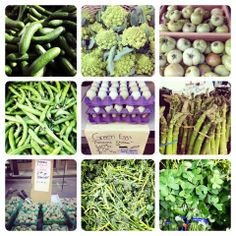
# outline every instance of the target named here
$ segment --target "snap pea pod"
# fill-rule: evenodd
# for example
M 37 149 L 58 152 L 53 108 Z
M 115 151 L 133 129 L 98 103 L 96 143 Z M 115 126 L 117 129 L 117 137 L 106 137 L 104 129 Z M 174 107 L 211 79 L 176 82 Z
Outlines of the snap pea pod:
M 9 155 L 18 155 L 24 152 L 25 150 L 30 149 L 32 148 L 31 144 L 26 144 L 22 146 L 15 149 L 15 150 L 8 152 Z

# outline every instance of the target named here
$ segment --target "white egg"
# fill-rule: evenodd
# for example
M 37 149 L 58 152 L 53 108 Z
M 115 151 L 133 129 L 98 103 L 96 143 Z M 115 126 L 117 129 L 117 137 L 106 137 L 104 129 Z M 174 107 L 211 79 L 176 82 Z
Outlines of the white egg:
M 150 91 L 148 87 L 146 86 L 143 87 L 139 89 L 143 92 L 148 91 Z
M 146 86 L 146 83 L 143 81 L 138 81 L 139 88 L 140 87 Z
M 129 83 L 129 87 L 131 87 L 138 84 L 137 83 L 136 81 L 130 81 Z
M 107 95 L 106 91 L 104 91 L 100 89 L 98 93 L 98 97 L 102 99 L 103 101 Z
M 111 86 L 119 87 L 119 82 L 117 81 L 112 81 L 111 84 Z
M 110 86 L 109 91 L 116 91 L 117 93 L 117 88 L 115 87 L 111 87 Z
M 139 106 L 138 109 L 139 112 L 142 113 L 145 111 L 145 107 L 143 106 Z
M 119 93 L 115 91 L 111 91 L 110 93 L 109 91 L 109 95 L 113 100 L 117 98 L 118 94 Z
M 100 107 L 94 107 L 93 109 L 97 114 L 100 110 Z
M 139 91 L 139 88 L 134 86 L 130 88 L 131 93 L 132 92 Z
M 124 99 L 126 99 L 129 95 L 128 91 L 124 90 L 120 92 L 120 96 Z
M 146 98 L 147 99 L 149 99 L 151 96 L 151 92 L 150 91 L 146 91 L 142 93 L 142 96 Z
M 105 106 L 105 108 L 104 108 L 107 113 L 108 111 L 108 113 L 112 110 L 113 106 L 111 105 L 109 106 Z
M 131 96 L 135 99 L 133 100 L 138 100 L 139 99 L 141 95 L 139 91 L 135 91 L 131 93 Z
M 96 87 L 92 87 L 94 86 L 90 87 L 89 91 L 90 90 L 91 90 L 95 92 L 99 91 L 98 90 L 98 88 Z
M 99 87 L 100 83 L 95 81 L 94 81 L 91 86 L 98 87 Z
M 114 108 L 117 112 L 121 112 L 123 108 L 123 106 L 119 105 L 116 104 L 114 107 Z
M 96 96 L 96 92 L 90 89 L 90 90 L 87 91 L 86 96 L 91 100 Z
M 126 105 L 126 109 L 127 109 L 129 113 L 133 112 L 134 108 L 134 106 Z

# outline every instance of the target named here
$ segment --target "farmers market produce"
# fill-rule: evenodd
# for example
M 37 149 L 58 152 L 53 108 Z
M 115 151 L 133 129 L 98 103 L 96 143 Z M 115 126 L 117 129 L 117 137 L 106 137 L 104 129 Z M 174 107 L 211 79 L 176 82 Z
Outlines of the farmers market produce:
M 154 97 L 151 93 L 150 89 L 144 81 L 138 81 L 140 82 L 132 81 L 129 82 L 125 81 L 113 81 L 111 82 L 105 81 L 101 82 L 93 82 L 88 90 L 84 99 L 85 104 L 88 106 L 87 115 L 88 113 L 88 120 L 93 123 L 111 123 L 116 122 L 139 123 L 148 123 L 150 116 L 152 112 L 152 106 L 154 102 Z
M 209 230 L 211 231 L 226 230 L 230 229 L 231 223 L 231 163 L 227 160 L 163 160 L 160 164 L 160 226 L 161 230 L 170 231 L 204 231 Z
M 7 6 L 6 11 L 5 22 L 6 26 L 5 37 L 6 58 L 5 73 L 9 76 L 74 76 L 76 73 L 76 6 L 49 6 L 27 5 L 22 5 L 20 6 Z
M 18 215 L 16 219 L 16 223 L 20 224 L 24 224 L 28 225 L 26 224 L 32 225 L 37 224 L 38 215 L 38 211 L 29 211 L 25 212 L 21 210 Z
M 191 33 L 189 32 L 206 33 L 212 32 L 219 33 L 228 33 L 230 30 L 230 23 L 227 17 L 225 8 L 213 8 L 211 11 L 203 6 L 199 7 L 187 6 L 182 7 L 176 6 L 169 6 L 164 14 L 161 15 L 160 21 L 162 26 L 160 32 L 182 32 Z
M 82 229 L 90 231 L 121 231 L 125 230 L 129 231 L 134 230 L 142 231 L 151 230 L 154 228 L 155 217 L 154 206 L 154 190 L 155 186 L 154 177 L 154 162 L 151 160 L 84 160 L 82 164 Z
M 154 63 L 155 59 L 154 50 L 154 8 L 151 6 L 133 6 L 131 7 L 115 5 L 116 6 L 84 6 L 82 10 L 82 48 L 81 69 L 82 75 L 86 77 L 105 76 L 151 76 L 154 72 Z
M 8 154 L 13 155 L 27 154 L 34 155 L 55 155 L 74 154 L 76 151 L 76 118 L 77 114 L 76 101 L 76 87 L 74 83 L 70 82 L 45 82 L 11 82 L 7 84 L 6 89 L 5 120 L 6 118 L 5 129 L 5 149 Z
M 48 225 L 43 227 L 43 231 L 68 231 L 68 228 L 65 226 L 64 226 L 57 224 L 51 224 L 53 225 Z
M 212 154 L 216 155 L 219 154 L 226 155 L 230 153 L 231 143 L 231 96 L 229 87 L 216 87 L 215 90 L 195 95 L 193 91 L 190 97 L 183 94 L 174 93 L 166 91 L 165 89 L 161 90 L 160 107 L 160 153 L 169 155 L 176 154 L 195 154 L 200 155 Z
M 211 76 L 215 77 L 220 76 L 229 76 L 231 71 L 231 39 L 229 39 L 224 42 L 217 40 L 218 41 L 209 42 L 202 39 L 199 39 L 191 41 L 185 38 L 175 39 L 169 36 L 161 35 L 159 41 L 160 42 L 159 46 L 160 56 L 159 60 L 160 62 L 160 74 L 166 77 L 171 77 L 184 76 L 193 77 L 204 76 L 206 77 Z
M 28 225 L 30 226 L 24 225 L 21 225 L 13 227 L 12 231 L 36 231 L 37 227 L 36 229 L 36 225 Z
M 48 203 L 50 204 L 44 204 L 43 207 L 44 214 L 43 215 L 43 219 L 45 224 L 49 224 L 58 223 L 60 224 L 64 222 L 65 224 L 65 220 L 64 215 L 60 208 L 58 204 Z

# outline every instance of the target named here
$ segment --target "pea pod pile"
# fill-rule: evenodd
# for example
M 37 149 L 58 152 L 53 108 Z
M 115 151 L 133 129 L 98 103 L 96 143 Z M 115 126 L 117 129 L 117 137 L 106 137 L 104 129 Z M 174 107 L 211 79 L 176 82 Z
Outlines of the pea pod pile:
M 230 91 L 230 87 L 219 87 L 209 93 L 208 92 L 196 95 L 192 94 L 192 96 L 190 97 L 178 94 L 166 93 L 165 90 L 161 90 L 160 119 L 160 153 L 169 155 L 174 154 L 194 154 L 199 155 L 212 154 L 216 155 L 219 154 L 226 155 L 230 152 L 231 140 L 231 117 L 230 100 L 231 96 Z
M 5 36 L 6 58 L 5 73 L 9 76 L 74 76 L 76 72 L 76 7 L 72 6 L 51 6 L 23 5 L 21 6 L 8 6 L 6 9 L 6 14 L 5 19 L 6 29 Z
M 76 101 L 76 84 L 69 82 L 43 82 L 11 82 L 7 84 L 5 111 L 5 117 L 6 121 L 5 125 L 5 149 L 8 154 L 13 155 L 23 154 L 40 155 L 53 155 L 74 154 L 76 151 L 76 118 L 77 114 Z

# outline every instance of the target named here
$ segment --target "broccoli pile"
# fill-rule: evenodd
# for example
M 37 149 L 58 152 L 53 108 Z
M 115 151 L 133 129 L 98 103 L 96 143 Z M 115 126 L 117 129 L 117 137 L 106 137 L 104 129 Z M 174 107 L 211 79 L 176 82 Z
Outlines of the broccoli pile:
M 155 55 L 154 42 L 155 38 L 154 25 L 154 8 L 151 6 L 140 6 L 132 7 L 129 11 L 121 6 L 116 5 L 114 6 L 101 6 L 100 10 L 94 15 L 86 8 L 82 8 L 82 52 L 81 67 L 82 75 L 86 77 L 119 76 L 152 76 L 154 71 Z

